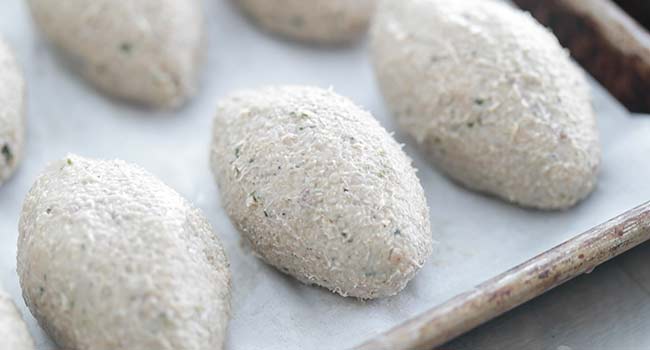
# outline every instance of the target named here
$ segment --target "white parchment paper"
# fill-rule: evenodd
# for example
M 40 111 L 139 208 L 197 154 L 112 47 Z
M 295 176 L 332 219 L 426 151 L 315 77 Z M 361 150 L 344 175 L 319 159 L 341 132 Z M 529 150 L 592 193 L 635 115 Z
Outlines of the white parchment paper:
M 55 349 L 24 306 L 15 269 L 17 225 L 23 198 L 38 174 L 48 162 L 71 152 L 90 157 L 120 158 L 143 166 L 193 202 L 204 211 L 224 243 L 231 262 L 233 277 L 233 315 L 230 325 L 227 349 L 334 349 L 350 347 L 415 315 L 609 218 L 650 199 L 650 119 L 631 117 L 605 92 L 594 83 L 594 98 L 602 135 L 603 169 L 597 191 L 583 203 L 570 211 L 549 213 L 524 210 L 460 188 L 436 172 L 398 132 L 395 137 L 408 144 L 405 149 L 413 158 L 430 204 L 433 231 L 439 243 L 433 256 L 420 273 L 399 296 L 368 302 L 342 298 L 322 289 L 303 285 L 265 265 L 241 246 L 239 237 L 221 208 L 217 189 L 208 166 L 208 150 L 213 112 L 217 99 L 235 89 L 256 87 L 267 84 L 301 83 L 333 88 L 372 112 L 389 131 L 395 129 L 376 86 L 364 43 L 348 48 L 315 48 L 287 42 L 260 32 L 240 15 L 228 0 L 207 0 L 204 6 L 209 24 L 209 48 L 200 94 L 181 111 L 163 112 L 142 109 L 105 97 L 72 73 L 35 31 L 24 2 L 20 0 L 1 0 L 0 5 L 0 32 L 15 49 L 24 69 L 29 88 L 28 137 L 26 157 L 20 169 L 10 181 L 0 188 L 0 282 L 11 294 L 26 318 L 39 349 Z

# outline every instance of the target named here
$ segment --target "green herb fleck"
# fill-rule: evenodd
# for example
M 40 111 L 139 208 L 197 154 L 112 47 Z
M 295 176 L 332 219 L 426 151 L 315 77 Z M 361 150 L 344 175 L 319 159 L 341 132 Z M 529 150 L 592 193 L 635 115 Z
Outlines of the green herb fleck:
M 238 158 L 240 157 L 240 147 L 236 147 L 235 150 L 235 157 Z
M 401 231 L 399 228 L 397 230 L 396 228 L 393 232 L 393 233 L 395 236 L 399 236 L 401 235 Z
M 73 163 L 71 159 L 69 157 L 67 160 L 67 164 L 69 165 L 73 165 Z
M 131 52 L 133 48 L 131 43 L 127 42 L 122 42 L 120 46 L 120 50 L 124 53 L 131 53 Z
M 269 218 L 270 216 L 266 210 L 263 210 L 263 212 L 265 216 L 265 217 Z
M 484 104 L 485 102 L 485 100 L 481 98 L 478 98 L 474 99 L 474 101 L 475 104 L 480 106 Z
M 309 117 L 309 115 L 305 112 L 298 112 L 292 111 L 291 113 L 290 111 L 290 116 L 297 118 L 308 119 Z
M 5 158 L 5 162 L 8 164 L 12 163 L 14 156 L 9 145 L 8 144 L 4 144 L 2 147 L 1 152 L 4 158 Z
M 473 128 L 475 124 L 474 122 L 468 122 L 467 125 L 468 128 Z
M 170 327 L 174 324 L 173 323 L 169 316 L 166 312 L 161 312 L 159 316 L 160 320 L 164 327 Z

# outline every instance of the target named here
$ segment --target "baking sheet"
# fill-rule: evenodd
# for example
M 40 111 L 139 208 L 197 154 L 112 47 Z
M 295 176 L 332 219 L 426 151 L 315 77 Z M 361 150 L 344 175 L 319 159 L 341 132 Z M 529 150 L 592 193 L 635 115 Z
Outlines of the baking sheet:
M 15 270 L 17 223 L 23 198 L 37 175 L 48 162 L 72 152 L 91 157 L 120 158 L 143 166 L 193 202 L 204 211 L 223 241 L 231 262 L 233 277 L 233 311 L 227 349 L 330 349 L 351 347 L 551 247 L 592 226 L 650 199 L 650 137 L 650 120 L 631 117 L 605 92 L 594 83 L 594 98 L 602 135 L 603 167 L 598 189 L 583 203 L 570 211 L 549 213 L 521 209 L 458 187 L 431 168 L 399 132 L 395 138 L 407 144 L 405 151 L 412 156 L 431 208 L 432 229 L 438 242 L 435 253 L 418 275 L 400 295 L 392 298 L 366 302 L 342 298 L 322 289 L 303 285 L 263 264 L 241 245 L 239 237 L 221 207 L 217 190 L 208 166 L 208 151 L 212 118 L 217 100 L 234 89 L 289 83 L 332 87 L 372 112 L 388 130 L 396 130 L 378 92 L 367 56 L 365 43 L 345 48 L 316 48 L 290 43 L 262 33 L 240 16 L 228 0 L 207 0 L 205 6 L 209 35 L 209 46 L 201 90 L 194 100 L 182 110 L 173 112 L 150 111 L 110 99 L 97 92 L 65 67 L 34 29 L 23 0 L 3 0 L 0 4 L 0 31 L 15 49 L 24 68 L 29 90 L 29 113 L 27 155 L 19 171 L 0 190 L 0 281 L 20 306 L 40 349 L 54 349 L 24 306 Z
M 639 350 L 650 349 L 650 262 L 650 241 L 600 266 L 592 273 L 583 275 L 556 289 L 472 331 L 445 345 L 440 349 L 457 350 L 495 350 L 514 349 L 537 350 Z

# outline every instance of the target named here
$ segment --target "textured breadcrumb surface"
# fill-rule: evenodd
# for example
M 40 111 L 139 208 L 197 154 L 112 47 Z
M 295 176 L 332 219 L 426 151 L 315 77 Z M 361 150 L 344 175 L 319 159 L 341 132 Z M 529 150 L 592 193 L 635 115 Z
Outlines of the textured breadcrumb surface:
M 310 1 L 298 0 L 234 0 L 244 11 L 262 27 L 269 31 L 297 40 L 319 44 L 338 44 L 347 43 L 359 38 L 365 33 L 376 6 L 377 0 L 315 0 Z
M 12 51 L 1 36 L 0 38 L 0 185 L 11 176 L 22 159 L 24 146 L 26 98 L 25 84 L 22 72 Z
M 592 192 L 596 184 L 600 160 L 600 149 L 595 117 L 591 106 L 589 88 L 582 73 L 551 33 L 540 25 L 528 14 L 492 0 L 414 0 L 410 1 L 382 1 L 372 28 L 372 54 L 376 73 L 383 93 L 401 128 L 417 142 L 423 152 L 446 174 L 469 188 L 494 195 L 524 206 L 545 209 L 564 209 L 572 206 Z
M 0 344 L 2 344 L 2 349 L 11 350 L 34 350 L 34 343 L 18 310 L 12 300 L 4 291 L 0 290 Z
M 403 289 L 433 252 L 428 210 L 424 193 L 410 160 L 391 136 L 369 113 L 362 110 L 351 101 L 331 91 L 312 87 L 284 86 L 237 92 L 219 102 L 214 125 L 214 139 L 211 154 L 212 167 L 221 192 L 222 202 L 231 219 L 259 256 L 268 263 L 306 283 L 322 286 L 342 295 L 367 299 L 394 295 Z
M 40 0 L 28 0 L 33 18 L 44 34 L 63 52 L 72 59 L 73 65 L 98 88 L 114 96 L 156 107 L 175 107 L 180 105 L 195 93 L 203 53 L 204 25 L 200 0 L 149 0 L 127 1 L 101 0 L 70 0 L 62 1 Z
M 25 302 L 39 323 L 59 346 L 65 349 L 124 350 L 178 349 L 191 350 L 221 349 L 225 338 L 230 305 L 230 275 L 228 262 L 219 240 L 204 216 L 178 194 L 141 168 L 119 161 L 92 160 L 70 155 L 65 159 L 51 164 L 35 183 L 25 200 L 19 226 L 17 268 Z

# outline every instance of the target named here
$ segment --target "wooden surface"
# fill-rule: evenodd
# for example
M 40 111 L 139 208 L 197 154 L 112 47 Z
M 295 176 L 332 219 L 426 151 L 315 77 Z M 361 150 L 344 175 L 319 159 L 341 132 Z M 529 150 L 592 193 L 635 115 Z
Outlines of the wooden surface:
M 358 350 L 391 349 L 401 348 L 416 349 L 429 349 L 443 344 L 452 339 L 577 276 L 590 271 L 604 262 L 650 239 L 650 202 L 647 202 L 556 247 L 506 272 L 477 286 L 468 292 L 461 294 L 409 321 L 357 347 Z
M 570 49 L 572 56 L 631 111 L 641 113 L 650 113 L 650 34 L 611 0 L 513 0 L 520 7 L 531 12 L 541 23 L 550 27 L 563 45 Z M 632 11 L 641 11 L 648 8 L 648 1 L 637 3 L 633 0 L 619 0 Z M 650 15 L 639 13 L 637 17 L 646 18 Z

